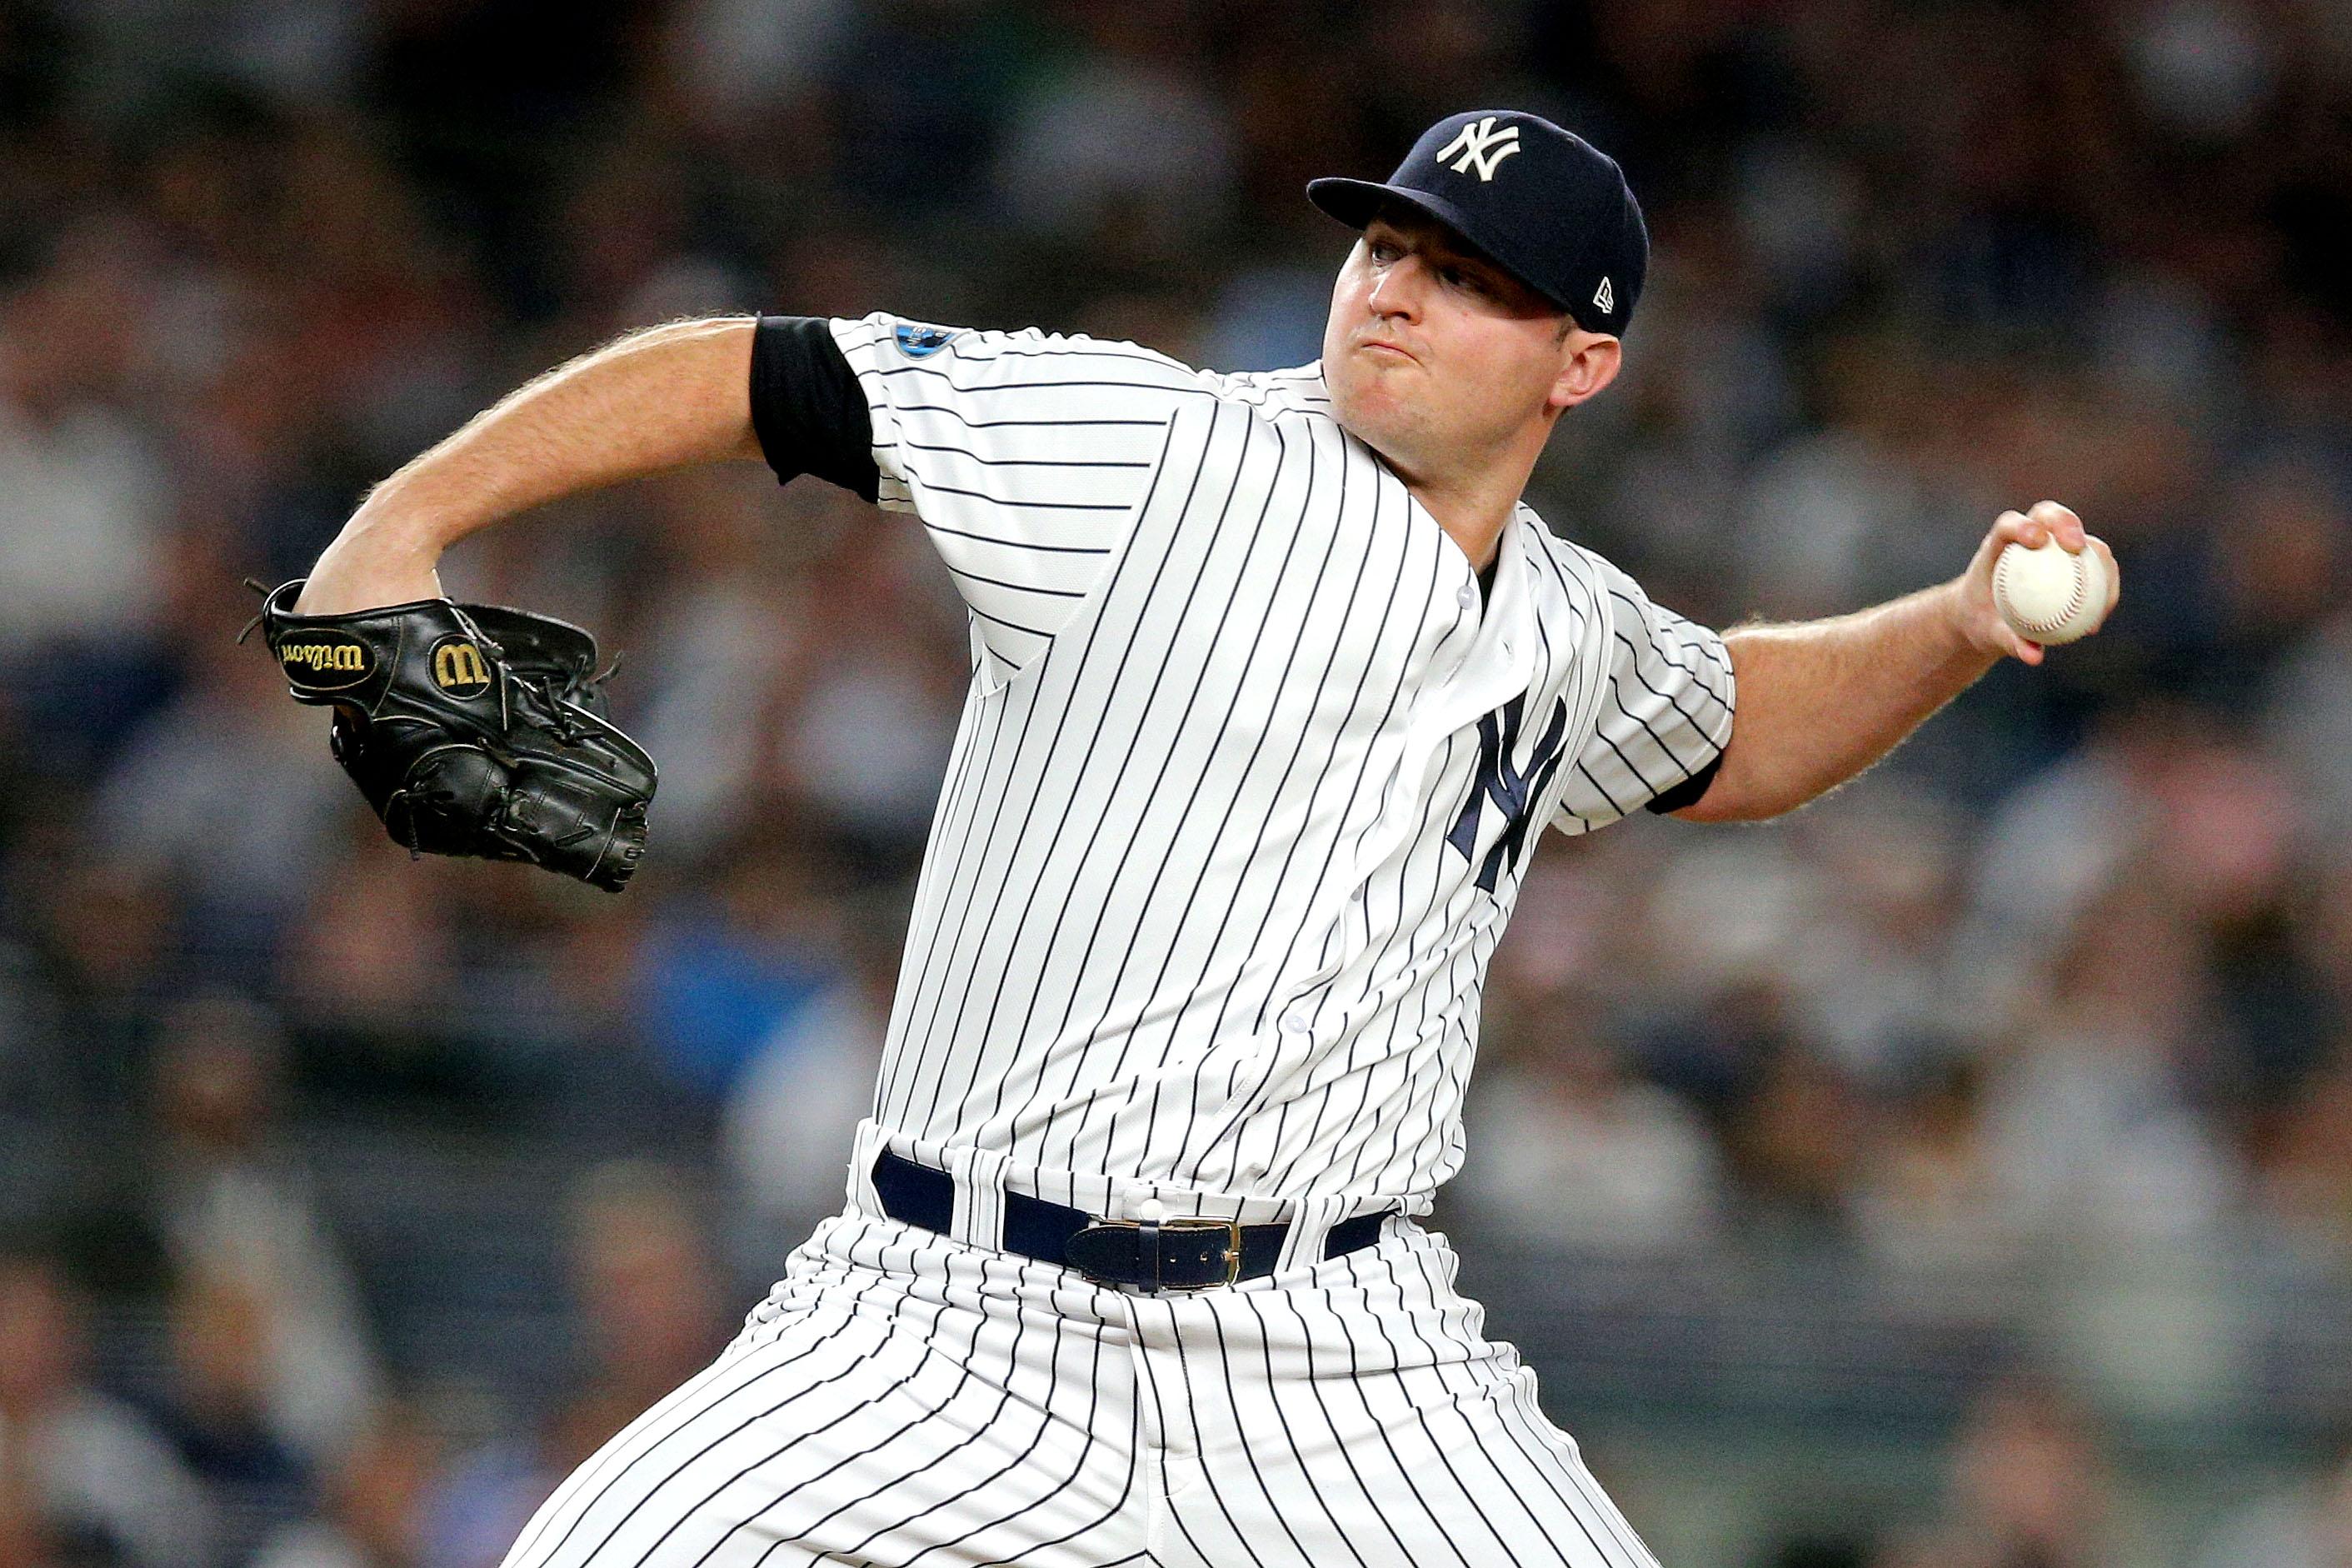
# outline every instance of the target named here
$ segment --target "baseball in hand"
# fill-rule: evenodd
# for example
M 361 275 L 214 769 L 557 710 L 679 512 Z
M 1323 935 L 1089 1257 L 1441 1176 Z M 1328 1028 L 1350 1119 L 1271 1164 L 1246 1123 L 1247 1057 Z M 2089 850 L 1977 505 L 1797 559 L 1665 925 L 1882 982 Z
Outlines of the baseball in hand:
M 2008 626 L 2024 638 L 2047 646 L 2069 643 L 2087 635 L 2099 622 L 2110 591 L 2105 560 L 2088 545 L 2079 554 L 2067 551 L 2053 537 L 2037 548 L 2012 542 L 2002 549 L 1994 564 L 1992 593 L 1996 608 Z

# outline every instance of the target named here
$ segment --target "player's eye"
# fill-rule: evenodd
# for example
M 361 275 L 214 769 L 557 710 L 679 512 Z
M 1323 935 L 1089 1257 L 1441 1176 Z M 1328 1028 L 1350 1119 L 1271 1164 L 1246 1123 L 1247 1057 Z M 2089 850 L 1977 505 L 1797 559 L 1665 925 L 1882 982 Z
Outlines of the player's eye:
M 1372 259 L 1384 263 L 1394 260 L 1401 253 L 1398 247 L 1392 242 L 1385 239 L 1368 240 L 1368 251 Z

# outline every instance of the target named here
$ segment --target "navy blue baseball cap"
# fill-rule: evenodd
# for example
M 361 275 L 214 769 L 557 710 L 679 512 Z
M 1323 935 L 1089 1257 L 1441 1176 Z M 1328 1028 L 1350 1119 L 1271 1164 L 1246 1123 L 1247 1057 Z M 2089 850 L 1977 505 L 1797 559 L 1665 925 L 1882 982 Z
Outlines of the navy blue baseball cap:
M 1641 210 L 1617 163 L 1576 135 L 1538 116 L 1518 110 L 1478 110 L 1444 119 L 1421 137 L 1387 183 L 1326 177 L 1309 182 L 1307 195 L 1320 209 L 1354 228 L 1364 228 L 1385 200 L 1400 201 L 1443 223 L 1514 276 L 1566 310 L 1585 331 L 1622 334 L 1642 289 L 1648 255 L 1648 236 Z

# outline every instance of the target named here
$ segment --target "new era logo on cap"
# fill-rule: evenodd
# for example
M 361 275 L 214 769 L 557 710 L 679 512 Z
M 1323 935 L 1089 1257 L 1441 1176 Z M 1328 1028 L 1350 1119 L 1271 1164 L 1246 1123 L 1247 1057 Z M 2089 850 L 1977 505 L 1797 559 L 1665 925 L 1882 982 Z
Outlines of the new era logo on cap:
M 1614 297 L 1611 279 L 1604 275 L 1593 297 L 1593 305 L 1604 312 L 1614 311 Z
M 1497 132 L 1494 116 L 1488 116 L 1477 121 L 1464 124 L 1455 138 L 1436 155 L 1440 163 L 1454 160 L 1450 165 L 1455 173 L 1468 173 L 1475 166 L 1479 180 L 1491 183 L 1502 160 L 1518 152 L 1519 127 L 1507 124 Z

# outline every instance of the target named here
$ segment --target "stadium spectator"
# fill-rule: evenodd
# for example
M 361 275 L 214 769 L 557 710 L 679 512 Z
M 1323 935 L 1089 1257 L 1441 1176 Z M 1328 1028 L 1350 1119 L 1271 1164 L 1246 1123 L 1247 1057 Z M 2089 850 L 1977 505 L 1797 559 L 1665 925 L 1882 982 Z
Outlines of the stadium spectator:
M 542 1404 L 534 1430 L 505 1434 L 458 1458 L 436 1478 L 424 1506 L 425 1560 L 431 1568 L 495 1568 L 530 1516 L 559 1482 L 624 1424 L 709 1363 L 732 1332 L 705 1222 L 672 1172 L 649 1163 L 622 1162 L 600 1166 L 583 1177 L 572 1194 L 568 1260 L 580 1328 L 581 1362 L 568 1384 Z
M 1472 1143 L 1459 1194 L 1475 1221 L 1505 1233 L 1580 1249 L 1633 1252 L 1699 1249 L 1718 1241 L 1720 1154 L 1687 1103 L 1637 1077 L 1607 1035 L 1596 999 L 1570 991 L 1528 994 L 1491 991 L 1481 1070 L 1465 1125 Z
M 36 1542 L 46 1540 L 63 1561 L 121 1563 L 130 1568 L 211 1568 L 220 1530 L 215 1502 L 154 1427 L 125 1405 L 98 1391 L 87 1381 L 88 1307 L 57 1262 L 37 1253 L 0 1253 L 0 1472 L 17 1490 L 13 1505 Z
M 315 1516 L 280 1529 L 256 1554 L 251 1568 L 425 1568 L 423 1507 L 438 1459 L 438 1447 L 416 1412 L 397 1406 L 382 1407 L 325 1481 L 323 1503 Z
M 271 1428 L 268 1321 L 265 1304 L 241 1281 L 199 1272 L 183 1277 L 169 1309 L 173 1368 L 171 1395 L 157 1414 L 159 1426 L 195 1480 L 219 1507 L 219 1561 L 242 1564 L 267 1536 L 301 1513 L 310 1482 L 310 1468 Z
M 1886 1568 L 2097 1568 L 2150 1562 L 2146 1543 L 2134 1541 L 2121 1518 L 2116 1486 L 2088 1415 L 2042 1384 L 2013 1379 L 1987 1388 L 1975 1403 L 1954 1449 L 1945 1504 L 1946 1519 L 1931 1531 L 1889 1552 Z
M 306 1467 L 331 1463 L 370 1417 L 378 1375 L 358 1288 L 302 1163 L 289 1146 L 282 1107 L 285 1040 L 276 1016 L 256 1003 L 212 994 L 176 1005 L 163 1018 L 154 1059 L 154 1120 L 160 1152 L 153 1198 L 161 1230 L 180 1274 L 201 1286 L 189 1307 L 252 1336 L 223 1349 L 251 1350 L 257 1359 L 250 1368 L 202 1360 L 196 1365 L 226 1384 L 231 1373 L 257 1378 L 256 1415 L 270 1439 Z
M 840 1209 L 856 1124 L 871 1100 L 874 1075 L 880 1062 L 909 900 L 875 891 L 847 910 L 845 971 L 767 1037 L 738 1079 L 724 1108 L 719 1136 L 736 1220 L 730 1239 L 738 1274 L 767 1283 L 781 1271 L 782 1258 L 822 1220 Z

